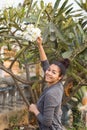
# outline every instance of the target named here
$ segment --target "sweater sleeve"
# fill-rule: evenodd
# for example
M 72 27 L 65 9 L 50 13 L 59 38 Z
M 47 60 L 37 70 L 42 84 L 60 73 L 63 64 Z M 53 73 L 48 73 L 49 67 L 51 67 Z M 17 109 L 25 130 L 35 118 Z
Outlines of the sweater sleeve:
M 50 126 L 51 126 L 53 120 L 55 107 L 59 104 L 58 103 L 56 99 L 56 97 L 55 99 L 52 95 L 48 94 L 45 96 L 44 103 L 44 109 L 43 114 L 39 113 L 37 116 L 37 120 L 38 119 L 40 123 L 41 121 L 41 125 L 42 124 L 49 127 Z
M 49 68 L 49 64 L 48 60 L 44 60 L 46 61 L 41 61 L 41 65 L 44 71 L 44 72 Z

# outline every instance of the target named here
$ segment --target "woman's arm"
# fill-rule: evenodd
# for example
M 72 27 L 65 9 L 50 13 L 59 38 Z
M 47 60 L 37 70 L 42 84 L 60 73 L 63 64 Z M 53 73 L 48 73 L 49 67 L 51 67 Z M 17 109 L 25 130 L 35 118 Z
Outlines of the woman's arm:
M 36 105 L 35 104 L 31 104 L 29 108 L 29 111 L 35 114 L 35 115 L 40 123 L 44 125 L 49 127 L 50 126 L 51 126 L 54 114 L 54 110 L 56 105 L 55 99 L 51 96 L 47 95 L 44 103 L 44 109 L 43 114 L 38 111 L 40 110 L 38 110 Z
M 43 113 L 38 113 L 37 118 L 40 123 L 41 121 L 41 125 L 42 123 L 45 127 L 46 126 L 50 127 L 52 124 L 52 122 L 54 118 L 54 112 L 57 105 L 57 102 L 55 98 L 51 95 L 46 94 L 48 95 L 45 96 L 44 103 Z
M 42 38 L 40 37 L 38 37 L 37 40 L 38 47 L 40 55 L 41 62 L 42 61 L 48 60 L 47 59 L 47 58 L 46 54 L 42 45 Z

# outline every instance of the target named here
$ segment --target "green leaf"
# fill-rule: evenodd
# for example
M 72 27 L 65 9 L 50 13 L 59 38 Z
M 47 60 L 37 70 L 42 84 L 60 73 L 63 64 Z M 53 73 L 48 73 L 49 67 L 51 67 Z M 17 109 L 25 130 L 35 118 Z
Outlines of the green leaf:
M 41 0 L 40 3 L 41 8 L 43 9 L 44 7 L 44 2 L 45 1 Z
M 81 26 L 79 25 L 81 24 L 77 24 L 77 25 L 79 29 L 81 34 L 84 35 L 85 35 L 83 30 Z
M 43 42 L 44 43 L 46 43 L 49 35 L 49 26 L 47 25 L 44 29 L 43 36 L 42 34 Z
M 60 14 L 64 12 L 65 10 L 65 6 L 67 5 L 68 1 L 69 0 L 65 0 L 65 1 L 61 6 L 58 12 L 58 14 Z
M 62 57 L 65 58 L 70 58 L 71 54 L 72 56 L 72 51 L 67 51 L 63 53 L 62 52 Z
M 66 43 L 66 41 L 64 37 L 64 35 L 62 35 L 62 34 L 58 28 L 56 28 L 55 31 L 56 37 L 65 43 Z
M 54 32 L 51 32 L 50 37 L 50 39 L 52 42 L 56 40 L 56 37 Z
M 74 35 L 71 31 L 69 34 L 69 38 L 72 39 L 74 38 Z
M 32 9 L 35 9 L 33 8 L 37 5 L 37 1 L 34 2 L 33 0 Z
M 86 27 L 87 29 L 86 24 L 87 26 L 87 21 L 83 21 L 82 23 L 82 27 L 85 28 Z
M 76 0 L 75 1 L 82 9 L 82 4 Z
M 59 5 L 60 1 L 61 0 L 56 0 L 55 5 L 54 3 L 54 8 L 53 12 L 54 14 L 57 9 Z
M 55 24 L 52 22 L 50 22 L 49 25 L 49 30 L 50 34 L 51 32 L 55 32 L 56 28 Z
M 66 11 L 65 14 L 67 15 L 72 11 L 73 7 L 72 7 Z

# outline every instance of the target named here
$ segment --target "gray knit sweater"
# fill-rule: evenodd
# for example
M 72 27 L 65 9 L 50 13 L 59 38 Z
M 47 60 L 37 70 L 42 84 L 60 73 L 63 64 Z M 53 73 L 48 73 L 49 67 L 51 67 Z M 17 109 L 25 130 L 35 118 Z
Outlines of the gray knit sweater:
M 39 124 L 40 130 L 63 130 L 63 128 L 61 122 L 62 111 L 61 110 L 61 104 L 63 93 L 63 86 L 61 82 L 59 82 L 45 89 L 39 99 L 37 103 L 37 107 L 40 112 L 37 116 L 37 117 Z M 46 71 L 49 66 L 49 65 L 48 61 L 44 61 L 43 63 L 42 61 L 42 66 L 44 71 Z

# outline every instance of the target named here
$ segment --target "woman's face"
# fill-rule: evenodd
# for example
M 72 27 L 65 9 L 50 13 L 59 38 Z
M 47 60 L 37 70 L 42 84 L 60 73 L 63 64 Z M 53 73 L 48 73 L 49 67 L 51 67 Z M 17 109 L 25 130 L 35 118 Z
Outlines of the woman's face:
M 53 64 L 52 65 L 51 64 L 47 70 L 46 69 L 45 76 L 45 81 L 49 83 L 50 84 L 54 84 L 58 82 L 62 77 L 61 75 L 60 77 L 60 69 L 57 65 Z

